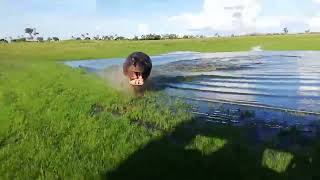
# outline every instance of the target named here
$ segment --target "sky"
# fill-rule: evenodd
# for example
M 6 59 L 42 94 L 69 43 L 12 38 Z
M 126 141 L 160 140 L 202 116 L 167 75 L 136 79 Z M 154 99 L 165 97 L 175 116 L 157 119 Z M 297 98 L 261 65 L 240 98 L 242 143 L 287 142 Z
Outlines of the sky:
M 92 35 L 105 35 L 116 34 L 129 37 L 150 33 L 164 34 L 169 33 L 175 33 L 180 35 L 187 34 L 200 34 L 211 36 L 217 33 L 223 35 L 257 33 L 272 33 L 281 32 L 284 27 L 288 27 L 290 33 L 303 32 L 308 29 L 312 31 L 320 31 L 320 0 L 80 0 L 0 0 L 0 37 L 15 37 L 24 35 L 24 28 L 28 27 L 32 28 L 36 28 L 42 37 L 56 36 L 65 39 L 85 33 Z

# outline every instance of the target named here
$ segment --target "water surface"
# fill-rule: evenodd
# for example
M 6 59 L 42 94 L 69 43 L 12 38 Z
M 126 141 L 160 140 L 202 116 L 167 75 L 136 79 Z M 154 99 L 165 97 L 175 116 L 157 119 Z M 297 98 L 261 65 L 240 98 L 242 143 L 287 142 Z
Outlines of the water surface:
M 265 126 L 278 129 L 285 128 L 289 126 L 298 126 L 302 125 L 302 131 L 308 132 L 312 131 L 312 125 L 316 123 L 319 119 L 320 111 L 320 51 L 292 51 L 288 52 L 284 51 L 279 52 L 273 51 L 252 51 L 250 52 L 214 53 L 180 52 L 172 53 L 151 57 L 153 62 L 154 77 L 158 76 L 165 77 L 166 80 L 157 82 L 164 86 L 163 91 L 169 95 L 185 99 L 194 106 L 194 113 L 216 123 L 246 124 L 254 122 L 256 124 L 260 122 Z M 71 61 L 65 63 L 72 67 L 80 67 L 92 72 L 97 72 L 114 65 L 121 65 L 124 59 L 118 58 L 114 59 Z

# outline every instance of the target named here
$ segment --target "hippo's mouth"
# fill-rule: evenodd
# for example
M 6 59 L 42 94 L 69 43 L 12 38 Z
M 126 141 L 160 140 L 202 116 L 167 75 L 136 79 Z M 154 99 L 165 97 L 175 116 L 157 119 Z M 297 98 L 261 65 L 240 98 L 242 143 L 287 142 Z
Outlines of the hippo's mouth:
M 132 85 L 137 86 L 142 86 L 144 84 L 144 80 L 142 76 L 142 72 L 132 72 L 132 76 L 130 78 L 130 82 L 128 82 Z

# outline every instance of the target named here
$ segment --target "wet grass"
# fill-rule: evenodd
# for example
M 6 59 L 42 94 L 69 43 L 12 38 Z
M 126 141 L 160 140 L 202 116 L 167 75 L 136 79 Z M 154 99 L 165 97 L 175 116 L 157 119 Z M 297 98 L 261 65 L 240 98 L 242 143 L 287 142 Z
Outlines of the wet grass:
M 82 42 L 36 43 L 20 43 L 0 45 L 0 179 L 90 179 L 94 178 L 121 179 L 193 179 L 197 178 L 266 179 L 274 178 L 283 179 L 310 179 L 319 177 L 320 147 L 316 141 L 306 144 L 307 141 L 296 138 L 291 138 L 290 133 L 272 142 L 257 143 L 251 138 L 250 129 L 243 129 L 226 126 L 212 126 L 204 124 L 189 113 L 189 107 L 182 102 L 167 98 L 160 93 L 151 92 L 143 97 L 136 97 L 117 91 L 96 76 L 80 70 L 69 68 L 55 61 L 75 59 L 122 57 L 137 49 L 152 54 L 164 53 L 178 50 L 215 51 L 247 50 L 258 44 L 267 49 L 319 48 L 319 36 L 306 36 L 262 37 L 245 37 L 230 39 L 214 39 L 159 41 Z M 282 147 L 282 141 L 290 141 L 290 146 Z
M 179 123 L 189 118 L 183 107 L 175 102 L 167 102 L 171 100 L 157 99 L 158 95 L 151 94 L 143 98 L 132 97 L 114 90 L 94 76 L 86 74 L 79 70 L 72 70 L 62 65 L 51 63 L 41 63 L 32 65 L 8 65 L 6 71 L 1 78 L 1 122 L 9 120 L 8 129 L 2 132 L 1 141 L 0 159 L 1 163 L 0 174 L 10 179 L 19 178 L 43 178 L 74 177 L 74 178 L 98 176 L 102 172 L 115 168 L 132 153 L 148 142 L 162 134 L 170 132 Z

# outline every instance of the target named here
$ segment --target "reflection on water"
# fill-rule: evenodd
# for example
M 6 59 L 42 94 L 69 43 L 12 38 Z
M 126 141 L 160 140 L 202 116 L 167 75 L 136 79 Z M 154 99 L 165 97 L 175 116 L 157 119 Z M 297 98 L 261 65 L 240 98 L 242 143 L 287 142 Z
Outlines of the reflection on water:
M 172 96 L 186 99 L 197 108 L 194 112 L 200 116 L 204 116 L 209 120 L 222 122 L 240 123 L 239 119 L 243 118 L 242 111 L 252 110 L 254 112 L 254 120 L 263 119 L 263 122 L 278 122 L 273 127 L 302 124 L 306 126 L 311 124 L 319 119 L 320 109 L 320 52 L 309 51 L 274 52 L 268 51 L 253 51 L 249 52 L 223 53 L 212 53 L 178 52 L 152 57 L 155 71 L 152 76 L 170 77 L 163 81 L 157 81 L 164 87 L 164 92 Z M 121 64 L 124 60 L 118 59 L 79 61 L 66 62 L 67 65 L 74 67 L 81 67 L 91 71 L 98 71 L 113 65 Z M 166 81 L 169 79 L 173 79 L 179 77 L 174 81 Z M 228 109 L 228 112 L 221 111 L 221 109 Z

